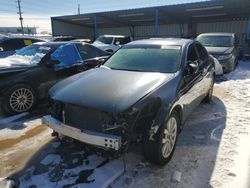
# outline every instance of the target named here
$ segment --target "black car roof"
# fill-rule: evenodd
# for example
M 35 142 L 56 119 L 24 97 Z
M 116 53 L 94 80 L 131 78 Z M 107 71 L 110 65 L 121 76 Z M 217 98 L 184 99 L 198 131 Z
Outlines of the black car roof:
M 85 45 L 89 45 L 95 48 L 96 48 L 101 51 L 106 52 L 101 49 L 96 47 L 91 44 L 85 42 L 81 42 L 67 41 L 49 41 L 47 42 L 38 42 L 31 44 L 34 45 L 41 45 L 51 47 L 55 49 L 56 48 L 62 45 L 69 44 L 76 44 Z
M 30 39 L 34 39 L 43 41 L 47 41 L 46 40 L 39 38 L 35 37 L 23 36 L 2 36 L 4 37 L 0 37 L 2 40 L 15 39 L 25 39 L 29 40 Z
M 38 42 L 33 44 L 36 45 L 37 44 L 38 45 L 51 46 L 56 47 L 62 45 L 73 43 L 74 44 L 84 44 L 86 43 L 79 42 L 65 41 L 59 41 L 57 42 L 50 41 L 46 42 Z
M 126 45 L 126 46 L 135 45 L 172 45 L 183 46 L 188 44 L 194 41 L 190 39 L 174 38 L 153 38 L 151 39 L 147 39 L 135 41 L 131 42 L 127 44 Z

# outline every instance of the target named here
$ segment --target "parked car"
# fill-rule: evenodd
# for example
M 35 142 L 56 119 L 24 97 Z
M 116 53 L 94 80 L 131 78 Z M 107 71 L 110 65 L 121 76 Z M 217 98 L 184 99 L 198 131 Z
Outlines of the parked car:
M 90 39 L 86 38 L 87 39 L 78 39 L 70 40 L 73 42 L 79 42 L 90 43 L 94 42 Z
M 131 38 L 131 37 L 119 35 L 101 35 L 103 36 L 99 36 L 94 42 L 93 45 L 94 45 L 99 48 L 110 53 L 112 53 L 116 51 L 123 45 L 128 43 L 132 41 Z
M 224 73 L 225 72 L 229 72 L 234 70 L 237 64 L 239 56 L 239 41 L 237 36 L 233 33 L 206 33 L 199 35 L 197 38 L 198 41 L 203 44 L 209 53 L 219 60 L 220 64 L 222 65 Z
M 23 48 L 13 55 L 0 60 L 0 94 L 1 108 L 6 112 L 12 114 L 28 111 L 34 107 L 37 102 L 42 99 L 46 99 L 49 88 L 59 81 L 67 77 L 82 71 L 92 68 L 101 63 L 108 57 L 108 53 L 97 48 L 89 44 L 61 42 L 43 42 L 41 43 L 37 43 Z
M 65 41 L 63 42 L 67 41 L 71 41 L 77 39 L 75 37 L 69 36 L 54 36 L 56 37 L 52 37 L 50 40 L 52 43 L 52 41 L 55 42 L 62 42 Z
M 45 40 L 37 38 L 29 37 L 25 37 L 3 36 L 5 37 L 0 37 L 0 58 L 3 58 L 14 54 L 16 51 L 17 50 L 34 43 L 37 42 L 44 42 Z
M 203 46 L 199 42 L 185 39 L 153 39 L 136 41 L 125 45 L 111 56 L 102 66 L 70 77 L 53 86 L 49 92 L 50 100 L 49 110 L 50 114 L 43 117 L 43 123 L 48 125 L 57 134 L 64 135 L 98 147 L 113 151 L 126 151 L 132 141 L 142 139 L 142 146 L 145 157 L 150 161 L 162 165 L 167 163 L 171 158 L 176 145 L 177 137 L 185 122 L 189 116 L 199 104 L 202 100 L 210 101 L 212 96 L 215 74 L 214 63 Z

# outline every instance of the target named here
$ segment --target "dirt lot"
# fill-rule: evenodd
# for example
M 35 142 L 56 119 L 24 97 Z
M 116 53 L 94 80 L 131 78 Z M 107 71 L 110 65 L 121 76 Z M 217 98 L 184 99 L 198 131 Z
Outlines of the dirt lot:
M 111 160 L 99 155 L 83 145 L 70 142 L 62 142 L 54 140 L 50 135 L 51 130 L 41 124 L 40 119 L 36 117 L 24 118 L 20 120 L 5 124 L 0 124 L 0 178 L 12 176 L 20 182 L 20 187 L 79 187 L 84 185 L 84 187 L 98 187 L 111 183 L 110 187 L 150 187 L 154 186 L 161 187 L 191 188 L 222 187 L 235 187 L 250 188 L 250 151 L 249 147 L 250 139 L 250 62 L 241 62 L 235 71 L 227 75 L 229 80 L 215 85 L 213 101 L 211 104 L 201 104 L 188 120 L 179 138 L 176 150 L 172 159 L 169 164 L 163 167 L 159 167 L 146 162 L 141 155 L 139 146 L 136 146 L 122 159 Z M 119 176 L 123 170 L 123 160 L 125 160 L 126 170 L 121 176 Z

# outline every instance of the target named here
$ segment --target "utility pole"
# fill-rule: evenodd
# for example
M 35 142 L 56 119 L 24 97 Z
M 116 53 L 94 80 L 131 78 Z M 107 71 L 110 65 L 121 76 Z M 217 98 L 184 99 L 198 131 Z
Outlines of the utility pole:
M 19 18 L 21 25 L 22 36 L 23 35 L 24 35 L 23 23 L 23 19 L 21 9 L 21 1 L 19 0 L 17 0 L 18 6 L 18 13 L 16 14 L 19 14 Z
M 78 4 L 78 14 L 80 14 L 80 4 Z

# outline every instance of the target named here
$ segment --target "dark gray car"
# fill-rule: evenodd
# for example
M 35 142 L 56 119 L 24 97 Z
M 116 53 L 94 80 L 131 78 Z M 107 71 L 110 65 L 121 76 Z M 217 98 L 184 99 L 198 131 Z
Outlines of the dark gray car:
M 225 72 L 229 72 L 234 70 L 236 65 L 238 61 L 239 53 L 239 42 L 237 37 L 236 34 L 232 33 L 206 33 L 199 35 L 197 38 L 198 41 L 203 44 L 209 53 L 219 60 L 220 64 L 222 65 L 224 73 Z
M 167 163 L 171 158 L 176 145 L 177 137 L 185 122 L 190 115 L 204 98 L 206 102 L 211 100 L 215 76 L 213 59 L 211 59 L 203 46 L 198 42 L 192 40 L 182 39 L 151 39 L 132 42 L 125 45 L 116 52 L 100 67 L 70 77 L 55 85 L 50 91 L 49 115 L 43 117 L 43 124 L 47 125 L 54 130 L 54 135 L 65 135 L 81 141 L 104 149 L 118 152 L 122 152 L 126 151 L 131 143 L 141 141 L 144 155 L 149 161 L 162 165 Z

